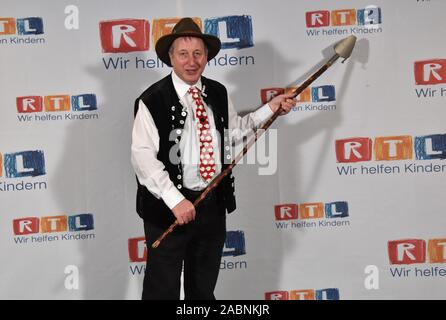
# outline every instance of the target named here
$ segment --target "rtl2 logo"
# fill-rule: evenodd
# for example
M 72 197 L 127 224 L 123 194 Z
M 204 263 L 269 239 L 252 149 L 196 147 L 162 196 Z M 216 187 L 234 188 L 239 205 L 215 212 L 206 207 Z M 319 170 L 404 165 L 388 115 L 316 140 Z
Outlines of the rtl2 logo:
M 16 104 L 18 113 L 22 113 L 49 112 L 84 111 L 90 111 L 97 110 L 97 100 L 95 94 L 83 94 L 70 96 L 66 94 L 62 94 L 58 95 L 36 96 L 22 96 L 16 98 Z
M 43 26 L 43 22 L 42 18 L 38 17 L 34 17 L 18 18 L 17 19 L 9 17 L 4 18 L 0 17 L 0 35 L 36 35 L 44 33 Z
M 373 142 L 371 138 L 365 137 L 357 137 L 337 140 L 335 141 L 336 157 L 338 162 L 343 163 L 369 161 L 372 159 L 372 155 L 374 152 L 376 161 L 391 160 L 403 160 L 412 159 L 414 154 L 417 160 L 446 159 L 446 134 L 435 134 L 424 136 L 415 136 L 414 139 L 410 135 L 376 137 Z
M 298 103 L 313 102 L 328 102 L 336 100 L 335 93 L 335 87 L 332 85 L 322 85 L 324 86 L 311 87 L 307 88 L 300 93 L 296 98 Z M 273 98 L 278 95 L 285 93 L 291 92 L 296 88 L 266 88 L 261 90 L 261 99 L 263 104 L 265 104 Z
M 382 23 L 382 18 L 381 9 L 378 7 L 371 6 L 364 9 L 352 9 L 332 10 L 331 12 L 327 10 L 322 10 L 306 12 L 306 26 L 309 28 L 313 28 L 333 26 L 335 27 L 341 26 L 362 25 L 377 25 Z
M 427 245 L 427 251 L 426 248 L 426 241 L 423 239 L 405 239 L 388 241 L 388 251 L 389 259 L 391 264 L 403 264 L 432 263 L 446 263 L 446 238 L 437 238 L 433 239 L 429 239 Z
M 94 220 L 92 214 L 81 214 L 69 216 L 65 215 L 40 217 L 28 217 L 16 219 L 13 220 L 13 231 L 15 236 L 19 236 L 40 233 L 45 233 L 64 232 L 68 231 L 73 232 L 90 230 L 94 229 Z
M 327 288 L 325 289 L 321 289 L 317 290 L 311 289 L 301 290 L 281 291 L 265 292 L 265 300 L 339 300 L 339 289 L 335 288 Z
M 446 59 L 432 59 L 430 60 L 418 61 L 414 63 L 414 69 L 415 81 L 417 85 L 433 85 L 446 83 Z
M 26 151 L 11 153 L 0 154 L 0 177 L 4 175 L 8 178 L 12 178 L 33 177 L 38 176 L 45 175 L 45 163 L 44 152 L 39 150 L 33 151 Z M 4 166 L 4 174 L 2 169 Z
M 99 25 L 102 50 L 105 53 L 117 53 L 141 51 L 145 51 L 149 50 L 150 44 L 150 25 L 149 21 L 144 19 L 121 19 L 113 20 L 101 21 Z M 241 16 L 228 16 L 209 19 L 204 19 L 204 33 L 211 34 L 220 38 L 222 49 L 228 49 L 232 48 L 241 49 L 253 46 L 253 36 L 251 16 L 245 15 Z M 166 18 L 164 19 L 154 19 L 152 25 L 152 41 L 153 45 L 164 35 L 171 33 L 172 29 L 181 18 Z M 202 30 L 203 24 L 202 19 L 198 17 L 192 18 Z

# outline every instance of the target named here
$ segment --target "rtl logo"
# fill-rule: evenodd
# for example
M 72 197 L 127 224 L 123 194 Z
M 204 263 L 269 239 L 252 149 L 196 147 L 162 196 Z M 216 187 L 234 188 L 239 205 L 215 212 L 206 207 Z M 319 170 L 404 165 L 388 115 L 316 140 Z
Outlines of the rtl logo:
M 429 239 L 427 245 L 427 251 L 426 248 L 426 241 L 423 239 L 405 239 L 388 241 L 388 250 L 389 260 L 391 264 L 405 264 L 432 263 L 446 263 L 446 253 L 445 249 L 446 245 L 446 238 L 436 238 L 434 239 Z
M 33 151 L 26 151 L 11 153 L 0 154 L 0 177 L 4 175 L 8 178 L 12 178 L 33 177 L 43 175 L 45 175 L 45 165 L 44 152 L 39 150 Z M 4 166 L 4 174 L 2 169 Z
M 246 254 L 244 231 L 227 231 L 225 245 L 223 249 L 222 256 L 237 256 L 241 255 Z M 130 238 L 128 242 L 129 262 L 145 262 L 147 259 L 147 247 L 145 237 L 137 237 L 135 238 Z
M 150 24 L 148 20 L 142 19 L 121 19 L 113 20 L 101 21 L 99 25 L 102 50 L 105 53 L 122 53 L 149 50 L 150 45 Z M 235 48 L 239 49 L 253 46 L 253 36 L 251 16 L 245 15 L 241 16 L 228 16 L 209 19 L 204 19 L 204 32 L 219 37 L 222 44 L 222 49 L 226 49 Z M 154 46 L 158 39 L 164 35 L 171 33 L 172 29 L 181 18 L 167 18 L 163 19 L 154 19 L 152 25 L 152 42 Z M 202 30 L 203 24 L 202 19 L 198 17 L 192 18 Z
M 90 111 L 97 110 L 97 103 L 96 94 L 90 94 L 71 95 L 65 94 L 41 96 L 22 96 L 16 98 L 16 104 L 18 113 L 22 113 L 49 112 L 84 111 Z
M 238 256 L 246 254 L 245 239 L 244 232 L 242 231 L 227 231 L 226 236 L 225 244 L 224 246 L 222 255 L 223 257 L 228 256 Z
M 382 19 L 381 8 L 372 6 L 374 7 L 368 7 L 364 9 L 350 9 L 334 10 L 330 11 L 326 10 L 322 10 L 306 12 L 306 26 L 309 28 L 315 28 L 333 26 L 333 27 L 359 25 L 361 26 L 372 25 L 377 25 L 382 23 Z
M 296 97 L 297 103 L 314 102 L 328 102 L 336 100 L 335 93 L 335 87 L 332 85 L 322 85 L 324 86 L 309 87 L 304 90 Z M 263 104 L 265 104 L 273 98 L 278 95 L 285 93 L 291 92 L 296 88 L 265 88 L 261 90 L 261 99 Z
M 446 59 L 432 59 L 430 60 L 418 61 L 414 63 L 414 69 L 415 81 L 417 85 L 433 85 L 446 83 Z
M 30 234 L 43 233 L 65 232 L 68 231 L 73 232 L 90 230 L 94 229 L 94 220 L 92 214 L 81 214 L 69 216 L 65 215 L 40 217 L 28 217 L 16 219 L 13 220 L 13 231 L 15 236 L 21 236 Z
M 325 204 L 321 202 L 310 203 L 294 204 L 281 204 L 275 206 L 275 220 L 294 220 L 299 218 L 302 219 L 307 219 L 336 218 L 341 218 L 348 217 L 349 215 L 348 203 L 343 201 L 339 201 L 335 202 L 331 202 Z
M 0 35 L 36 35 L 44 33 L 43 26 L 43 22 L 42 18 L 38 17 L 34 17 L 18 18 L 17 19 L 9 17 L 1 18 L 0 16 Z
M 130 238 L 128 241 L 129 262 L 146 262 L 147 258 L 147 250 L 145 237 L 139 237 L 135 238 Z
M 339 289 L 335 288 L 327 288 L 325 289 L 321 289 L 317 290 L 311 289 L 301 290 L 281 291 L 265 292 L 265 300 L 339 300 Z
M 121 20 L 102 21 L 99 26 L 100 30 L 101 43 L 103 52 L 112 53 L 122 52 L 145 51 L 149 49 L 149 37 L 150 31 L 149 23 L 147 20 L 137 19 L 125 19 Z
M 358 137 L 336 140 L 335 145 L 337 162 L 344 163 L 367 161 L 372 160 L 372 154 L 374 153 L 376 161 L 391 160 L 405 160 L 412 159 L 414 155 L 417 160 L 446 159 L 446 134 L 433 134 L 435 135 L 417 136 L 413 137 L 408 135 L 396 136 L 389 136 L 377 137 L 373 140 L 367 137 Z

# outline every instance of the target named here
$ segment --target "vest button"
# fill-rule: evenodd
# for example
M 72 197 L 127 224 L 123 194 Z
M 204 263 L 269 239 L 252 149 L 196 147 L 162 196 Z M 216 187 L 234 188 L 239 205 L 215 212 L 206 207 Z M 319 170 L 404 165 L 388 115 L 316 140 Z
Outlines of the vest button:
M 178 189 L 181 189 L 182 187 L 181 183 L 180 185 L 179 183 L 177 186 Z

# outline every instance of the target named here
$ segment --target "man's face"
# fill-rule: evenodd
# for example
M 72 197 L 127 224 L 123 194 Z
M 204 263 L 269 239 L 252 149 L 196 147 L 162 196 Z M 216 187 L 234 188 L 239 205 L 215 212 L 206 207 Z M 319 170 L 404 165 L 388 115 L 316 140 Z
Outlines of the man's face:
M 207 52 L 205 48 L 205 45 L 202 39 L 194 37 L 180 37 L 173 41 L 170 52 L 169 53 L 171 64 L 175 73 L 186 83 L 192 85 L 196 83 L 200 78 L 205 68 L 207 61 Z

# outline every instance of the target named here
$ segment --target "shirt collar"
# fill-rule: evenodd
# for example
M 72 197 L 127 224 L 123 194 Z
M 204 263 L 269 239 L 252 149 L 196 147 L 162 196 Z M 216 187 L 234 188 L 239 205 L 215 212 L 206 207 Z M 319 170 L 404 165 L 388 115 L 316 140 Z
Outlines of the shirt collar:
M 191 86 L 195 86 L 196 87 L 200 90 L 202 90 L 202 88 L 201 77 L 194 85 L 190 85 L 186 83 L 181 79 L 178 77 L 174 71 L 172 71 L 172 79 L 174 87 L 177 93 L 180 98 L 186 95 L 187 92 Z

